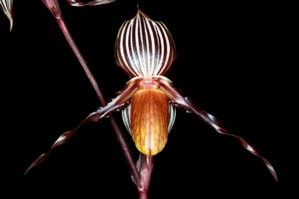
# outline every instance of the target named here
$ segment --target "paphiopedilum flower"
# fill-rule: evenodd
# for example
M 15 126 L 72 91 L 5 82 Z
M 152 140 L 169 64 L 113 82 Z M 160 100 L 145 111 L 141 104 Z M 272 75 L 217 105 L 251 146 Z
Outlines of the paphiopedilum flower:
M 261 158 L 275 179 L 277 180 L 277 175 L 272 165 L 263 157 L 244 139 L 240 137 L 229 133 L 214 116 L 197 108 L 185 97 L 174 88 L 171 81 L 163 75 L 167 72 L 173 63 L 176 57 L 176 51 L 174 42 L 169 31 L 163 23 L 154 21 L 147 16 L 138 8 L 136 16 L 123 24 L 118 33 L 115 48 L 115 57 L 117 63 L 132 79 L 126 83 L 126 88 L 121 92 L 105 106 L 101 107 L 96 111 L 92 113 L 75 129 L 66 132 L 59 137 L 48 152 L 43 154 L 31 164 L 27 171 L 44 160 L 51 150 L 66 142 L 83 123 L 96 122 L 103 118 L 113 111 L 121 111 L 124 123 L 127 129 L 130 133 L 137 149 L 143 154 L 149 157 L 155 155 L 163 150 L 167 141 L 168 134 L 171 129 L 175 119 L 176 108 L 181 107 L 185 108 L 189 112 L 193 112 L 200 118 L 218 132 L 236 138 L 243 147 L 253 154 Z

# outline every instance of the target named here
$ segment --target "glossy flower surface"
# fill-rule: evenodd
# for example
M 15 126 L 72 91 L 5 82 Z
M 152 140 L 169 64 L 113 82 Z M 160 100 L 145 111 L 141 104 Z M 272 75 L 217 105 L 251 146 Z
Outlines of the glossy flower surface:
M 240 137 L 229 133 L 214 116 L 196 107 L 185 97 L 176 90 L 169 79 L 163 76 L 169 69 L 173 63 L 176 57 L 176 51 L 174 42 L 169 31 L 163 23 L 154 21 L 147 16 L 139 9 L 136 16 L 122 25 L 118 34 L 115 46 L 115 52 L 116 62 L 132 79 L 128 81 L 125 89 L 105 106 L 92 113 L 75 129 L 68 131 L 60 136 L 48 152 L 43 154 L 31 165 L 27 171 L 38 164 L 45 159 L 52 149 L 66 142 L 79 127 L 82 123 L 96 122 L 103 118 L 112 111 L 116 111 L 121 110 L 124 123 L 127 129 L 130 133 L 137 149 L 142 153 L 148 156 L 152 156 L 162 151 L 167 141 L 168 134 L 172 127 L 175 120 L 176 108 L 181 106 L 189 112 L 193 112 L 203 121 L 211 126 L 217 133 L 228 135 L 237 139 L 240 144 L 249 152 L 261 158 L 275 179 L 277 180 L 277 175 L 272 165 L 264 158 L 244 139 Z
M 124 22 L 118 34 L 116 42 L 115 51 L 116 63 L 129 75 L 134 78 L 130 81 L 140 81 L 138 91 L 132 95 L 132 103 L 128 103 L 127 107 L 122 110 L 123 120 L 135 143 L 138 150 L 145 155 L 155 155 L 163 149 L 167 141 L 167 137 L 175 118 L 175 108 L 170 104 L 167 95 L 160 89 L 159 84 L 154 78 L 166 73 L 171 66 L 176 56 L 176 51 L 174 42 L 170 33 L 164 24 L 160 22 L 155 22 L 145 15 L 139 8 L 137 14 L 132 20 Z

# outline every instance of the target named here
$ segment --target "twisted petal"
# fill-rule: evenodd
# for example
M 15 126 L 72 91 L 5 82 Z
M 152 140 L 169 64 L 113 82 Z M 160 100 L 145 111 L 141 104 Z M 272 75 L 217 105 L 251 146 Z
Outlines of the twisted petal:
M 117 37 L 115 49 L 115 57 L 117 65 L 118 65 L 124 69 L 126 73 L 132 77 L 137 76 L 151 77 L 155 75 L 162 75 L 166 73 L 174 61 L 176 57 L 176 51 L 174 42 L 170 33 L 166 27 L 162 22 L 157 22 L 152 20 L 147 16 L 138 8 L 137 14 L 132 20 L 124 22 L 124 23 L 120 29 Z
M 10 31 L 12 30 L 13 24 L 13 15 L 12 11 L 13 5 L 13 0 L 0 0 L 0 6 L 2 10 L 8 18 L 10 22 Z
M 178 104 L 182 106 L 188 110 L 192 111 L 219 133 L 231 136 L 237 139 L 240 144 L 247 150 L 251 153 L 259 157 L 263 160 L 265 164 L 276 181 L 278 181 L 277 175 L 273 167 L 268 160 L 267 160 L 258 153 L 257 150 L 244 139 L 238 136 L 229 133 L 221 124 L 215 117 L 208 113 L 199 109 L 193 105 L 190 101 L 186 99 L 177 91 L 173 88 L 167 78 L 163 77 L 158 77 L 156 78 L 160 85 L 160 89 L 164 91 L 169 98 L 176 104 Z
M 61 19 L 63 18 L 57 0 L 42 0 L 42 1 L 50 11 L 56 19 Z M 116 1 L 114 0 L 97 0 L 86 3 L 82 3 L 81 1 L 77 0 L 66 0 L 66 1 L 69 5 L 78 7 L 89 6 L 94 6 L 103 4 L 107 4 Z
M 74 129 L 67 131 L 60 136 L 53 144 L 48 152 L 44 153 L 37 158 L 28 168 L 25 172 L 25 174 L 32 168 L 36 166 L 45 160 L 45 159 L 53 149 L 65 143 L 76 131 L 79 127 L 83 124 L 94 122 L 96 122 L 103 118 L 112 111 L 118 109 L 120 109 L 132 96 L 138 89 L 138 84 L 141 80 L 137 78 L 132 80 L 131 79 L 130 83 L 123 93 L 122 93 L 108 103 L 105 107 L 101 107 L 96 111 L 92 113 L 78 126 Z
M 66 1 L 69 5 L 78 7 L 89 6 L 94 6 L 98 5 L 107 4 L 115 1 L 117 0 L 96 0 L 86 3 L 82 3 L 81 1 L 77 0 L 66 0 Z
M 44 153 L 37 158 L 28 168 L 25 172 L 24 175 L 32 168 L 36 166 L 42 162 L 49 154 L 53 149 L 65 143 L 74 133 L 82 124 L 88 123 L 95 122 L 99 120 L 99 115 L 97 112 L 93 112 L 82 122 L 81 123 L 79 126 L 74 129 L 67 131 L 60 136 L 54 143 L 51 147 L 49 151 Z

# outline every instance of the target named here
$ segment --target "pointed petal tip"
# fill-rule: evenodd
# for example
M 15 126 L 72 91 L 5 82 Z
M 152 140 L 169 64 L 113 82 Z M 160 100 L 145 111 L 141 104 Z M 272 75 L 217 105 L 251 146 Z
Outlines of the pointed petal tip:
M 42 154 L 31 164 L 25 172 L 24 175 L 25 175 L 34 167 L 38 165 L 45 160 L 48 155 L 50 152 L 52 148 L 51 147 L 50 151 Z
M 276 182 L 278 182 L 278 178 L 276 174 L 274 175 L 276 176 L 273 176 Z M 273 174 L 272 173 L 272 175 L 273 175 Z
M 149 19 L 150 19 L 140 8 L 139 4 L 137 4 L 137 15 L 140 14 L 144 16 Z
M 12 31 L 13 25 L 13 18 L 11 18 L 13 17 L 9 18 L 10 24 L 10 33 Z
M 145 14 L 140 8 L 138 4 L 137 10 L 137 14 L 140 14 L 147 18 L 149 20 L 153 20 Z
M 276 172 L 274 168 L 270 162 L 264 158 L 259 155 L 257 156 L 260 156 L 262 158 L 266 166 L 270 172 L 272 176 L 273 176 L 276 182 L 278 182 L 278 177 Z

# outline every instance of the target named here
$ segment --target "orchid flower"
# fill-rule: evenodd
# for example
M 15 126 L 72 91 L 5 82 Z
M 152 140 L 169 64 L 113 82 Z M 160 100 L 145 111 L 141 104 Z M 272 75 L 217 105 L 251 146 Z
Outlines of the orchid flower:
M 30 165 L 26 172 L 43 161 L 51 151 L 53 149 L 65 143 L 82 124 L 99 121 L 107 116 L 111 111 L 121 111 L 124 124 L 131 135 L 136 147 L 148 159 L 140 161 L 149 161 L 151 157 L 162 151 L 167 142 L 169 132 L 170 132 L 175 120 L 176 108 L 182 107 L 188 112 L 193 112 L 203 121 L 208 124 L 216 131 L 221 134 L 228 135 L 235 138 L 244 148 L 254 155 L 260 157 L 263 161 L 276 181 L 278 180 L 276 173 L 272 165 L 263 157 L 244 139 L 240 137 L 229 133 L 214 116 L 194 106 L 189 100 L 181 94 L 172 86 L 172 82 L 164 76 L 172 65 L 176 58 L 176 49 L 175 44 L 169 31 L 165 25 L 161 22 L 153 21 L 138 8 L 136 16 L 132 19 L 123 23 L 118 33 L 115 46 L 115 57 L 117 65 L 121 67 L 131 78 L 126 84 L 126 88 L 106 105 L 93 112 L 77 127 L 64 133 L 57 139 L 48 152 L 41 155 Z

